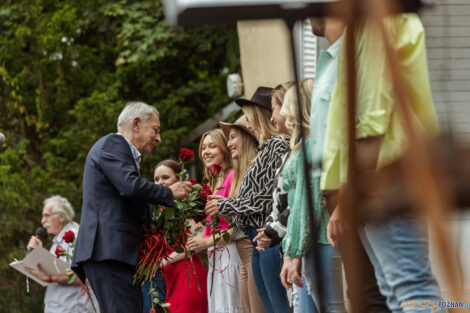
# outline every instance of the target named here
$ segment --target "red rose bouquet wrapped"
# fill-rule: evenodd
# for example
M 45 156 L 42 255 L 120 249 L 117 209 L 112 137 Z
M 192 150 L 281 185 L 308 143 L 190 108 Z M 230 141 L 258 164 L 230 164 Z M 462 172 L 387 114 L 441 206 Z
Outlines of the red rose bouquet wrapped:
M 144 230 L 143 239 L 141 246 L 141 255 L 138 262 L 135 277 L 135 281 L 151 281 L 155 275 L 162 267 L 164 263 L 173 252 L 184 253 L 189 261 L 194 273 L 195 269 L 192 263 L 192 258 L 190 252 L 186 247 L 190 232 L 189 220 L 201 221 L 205 217 L 204 210 L 203 210 L 208 197 L 211 193 L 210 188 L 204 184 L 200 184 L 193 180 L 189 180 L 192 184 L 192 191 L 188 197 L 182 200 L 175 200 L 172 207 L 153 207 L 153 217 L 151 226 Z M 191 150 L 182 148 L 180 154 L 180 161 L 182 168 L 182 172 L 175 174 L 184 180 L 184 164 L 193 158 L 194 154 Z M 187 267 L 188 282 L 189 284 L 189 272 Z

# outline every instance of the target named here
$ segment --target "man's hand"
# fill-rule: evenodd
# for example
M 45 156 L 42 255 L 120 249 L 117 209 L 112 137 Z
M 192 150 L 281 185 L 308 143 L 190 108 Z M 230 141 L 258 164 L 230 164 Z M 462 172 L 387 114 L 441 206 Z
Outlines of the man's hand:
M 292 258 L 284 257 L 284 261 L 280 276 L 282 285 L 287 289 L 292 288 L 292 284 L 295 284 L 300 287 L 303 287 L 301 270 L 302 262 L 301 258 Z
M 212 237 L 202 238 L 204 237 L 199 236 L 195 236 L 188 239 L 187 247 L 190 251 L 194 251 L 197 253 L 210 247 L 213 246 L 213 241 Z
M 49 282 L 49 275 L 46 274 L 39 263 L 37 265 L 37 270 L 34 270 L 30 268 L 26 267 L 25 266 L 25 270 L 29 273 L 33 275 L 39 279 L 45 282 Z
M 29 241 L 27 245 L 27 249 L 28 251 L 37 247 L 40 246 L 42 247 L 43 245 L 41 240 L 36 236 L 32 236 Z
M 219 214 L 218 207 L 218 200 L 216 199 L 212 199 L 214 200 L 210 200 L 206 203 L 205 210 L 206 215 L 211 216 L 213 216 Z
M 272 241 L 264 232 L 265 228 L 260 228 L 262 229 L 257 229 L 258 233 L 258 234 L 253 240 L 253 242 L 257 242 L 258 244 L 256 248 L 259 251 L 263 251 L 271 245 Z
M 191 187 L 191 183 L 186 181 L 181 181 L 169 186 L 173 194 L 173 198 L 176 200 L 180 200 L 185 198 L 188 197 L 192 190 Z
M 327 228 L 327 238 L 333 247 L 338 248 L 340 241 L 344 235 L 347 229 L 347 226 L 340 213 L 340 209 L 338 204 L 337 206 L 331 215 L 329 221 Z

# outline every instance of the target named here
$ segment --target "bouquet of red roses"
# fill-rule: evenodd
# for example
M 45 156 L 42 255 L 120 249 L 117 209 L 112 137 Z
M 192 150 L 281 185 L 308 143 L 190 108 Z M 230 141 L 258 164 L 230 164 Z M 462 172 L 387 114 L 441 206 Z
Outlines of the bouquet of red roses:
M 164 261 L 168 259 L 173 252 L 181 253 L 185 253 L 192 265 L 191 255 L 186 247 L 190 232 L 189 220 L 194 219 L 200 221 L 205 218 L 204 207 L 208 197 L 212 192 L 208 186 L 202 183 L 200 184 L 193 180 L 189 180 L 192 184 L 192 191 L 188 197 L 182 200 L 175 200 L 173 207 L 154 207 L 152 223 L 150 227 L 144 230 L 143 239 L 141 246 L 141 254 L 137 266 L 135 277 L 135 281 L 151 281 L 157 272 L 162 268 Z M 182 166 L 182 172 L 175 174 L 184 180 L 184 164 L 193 158 L 194 154 L 190 149 L 181 149 L 179 160 Z

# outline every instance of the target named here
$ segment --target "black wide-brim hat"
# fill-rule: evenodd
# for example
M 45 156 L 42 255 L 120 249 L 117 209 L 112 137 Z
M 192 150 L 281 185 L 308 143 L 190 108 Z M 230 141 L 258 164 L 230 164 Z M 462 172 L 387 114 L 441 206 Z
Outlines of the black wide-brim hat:
M 241 98 L 235 99 L 235 103 L 242 107 L 245 105 L 255 105 L 260 107 L 269 111 L 272 111 L 271 104 L 271 100 L 273 88 L 262 86 L 261 86 L 257 88 L 257 89 L 250 100 Z

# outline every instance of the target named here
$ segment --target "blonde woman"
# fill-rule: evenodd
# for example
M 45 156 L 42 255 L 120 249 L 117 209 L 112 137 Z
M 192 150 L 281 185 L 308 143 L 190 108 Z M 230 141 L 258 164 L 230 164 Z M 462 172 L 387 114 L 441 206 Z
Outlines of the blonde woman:
M 205 209 L 206 213 L 212 216 L 216 214 L 230 215 L 236 226 L 245 231 L 251 241 L 256 236 L 257 230 L 263 226 L 272 208 L 272 195 L 277 171 L 281 166 L 284 155 L 288 153 L 289 149 L 287 141 L 280 137 L 275 127 L 270 123 L 271 113 L 271 98 L 272 88 L 266 87 L 259 87 L 251 99 L 235 99 L 236 103 L 241 106 L 251 125 L 257 133 L 259 144 L 257 157 L 244 176 L 238 194 L 238 198 L 216 199 L 208 202 Z M 288 312 L 289 308 L 286 291 L 282 286 L 279 277 L 281 266 L 279 245 L 268 248 L 264 251 L 258 251 L 253 246 L 252 263 L 252 269 L 259 295 L 267 312 L 282 313 Z
M 261 251 L 270 246 L 275 245 L 280 243 L 287 229 L 287 220 L 289 212 L 287 209 L 287 193 L 281 193 L 282 184 L 280 179 L 277 179 L 276 187 L 273 193 L 273 205 L 271 214 L 267 219 L 264 228 L 258 230 L 259 234 L 253 240 L 258 243 L 257 250 Z M 275 126 L 278 132 L 286 135 L 291 136 L 292 132 L 285 126 L 285 117 L 280 113 L 286 92 L 296 83 L 292 81 L 288 81 L 275 87 L 272 93 L 271 107 L 272 107 L 271 123 Z M 289 155 L 285 153 L 282 165 L 276 174 L 277 178 L 282 170 L 285 162 Z
M 256 157 L 256 149 L 258 145 L 257 136 L 253 129 L 249 124 L 245 114 L 236 121 L 232 124 L 220 122 L 220 126 L 224 133 L 228 139 L 227 145 L 231 153 L 234 172 L 234 176 L 230 193 L 230 198 L 237 198 L 244 175 Z M 245 233 L 237 228 L 235 228 L 231 239 L 236 242 L 236 247 L 240 257 L 240 292 L 242 308 L 242 313 L 264 313 L 265 311 L 262 303 L 257 291 L 251 265 L 253 246 Z
M 218 248 L 213 249 L 214 242 L 211 233 L 212 228 L 207 227 L 205 238 L 198 237 L 194 237 L 189 240 L 188 245 L 189 249 L 198 252 L 207 248 L 209 256 L 208 260 L 209 264 L 207 279 L 207 284 L 208 290 L 212 290 L 212 294 L 208 292 L 209 313 L 229 312 L 236 313 L 242 313 L 241 307 L 239 286 L 240 268 L 240 261 L 235 245 L 232 241 L 227 243 L 222 240 L 218 241 Z M 201 139 L 199 147 L 199 157 L 203 163 L 204 167 L 204 179 L 211 185 L 210 172 L 210 168 L 214 165 L 219 165 L 222 169 L 212 187 L 216 191 L 214 197 L 217 198 L 225 198 L 229 196 L 234 175 L 232 168 L 231 158 L 230 153 L 227 147 L 227 140 L 221 129 L 215 129 L 204 133 Z M 231 225 L 221 217 L 220 225 L 223 230 L 227 228 Z M 214 253 L 215 257 L 210 254 Z
M 302 139 L 299 134 L 303 130 L 307 157 L 310 161 L 312 153 L 310 135 L 310 103 L 313 84 L 313 80 L 306 80 L 301 82 L 299 91 L 301 99 L 301 109 L 298 113 L 296 86 L 292 87 L 286 94 L 282 108 L 280 112 L 285 118 L 286 127 L 291 131 L 292 135 L 290 144 L 291 148 L 291 154 L 287 160 L 282 173 L 282 188 L 287 194 L 287 200 L 290 211 L 288 222 L 287 232 L 283 239 L 284 263 L 281 275 L 283 285 L 287 288 L 291 288 L 293 283 L 301 288 L 306 282 L 308 293 L 299 289 L 299 297 L 298 306 L 295 312 L 320 312 L 320 308 L 316 307 L 312 300 L 316 300 L 317 306 L 319 296 L 315 281 L 317 280 L 315 266 L 314 250 L 318 253 L 318 258 L 322 284 L 324 307 L 326 313 L 346 312 L 344 304 L 342 282 L 342 263 L 338 251 L 329 244 L 326 234 L 326 228 L 328 224 L 329 216 L 319 185 L 319 178 L 314 178 L 313 172 L 308 176 L 311 180 L 308 184 L 303 165 L 302 147 Z M 307 186 L 313 186 L 313 220 L 310 220 L 310 215 L 307 209 Z M 313 230 L 318 230 L 316 234 L 312 234 Z M 316 242 L 311 239 L 316 237 Z

